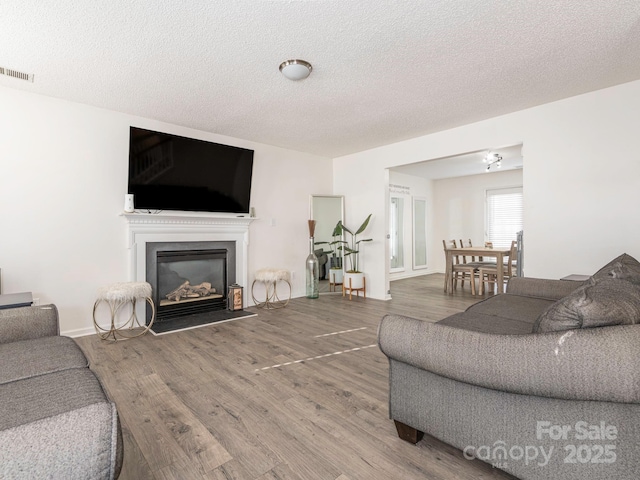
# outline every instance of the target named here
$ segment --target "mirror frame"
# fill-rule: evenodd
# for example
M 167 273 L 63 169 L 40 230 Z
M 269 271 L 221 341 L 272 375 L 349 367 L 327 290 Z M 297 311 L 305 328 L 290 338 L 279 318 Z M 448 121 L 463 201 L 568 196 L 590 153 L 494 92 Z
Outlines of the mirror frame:
M 428 206 L 427 199 L 423 197 L 412 197 L 412 244 L 413 248 L 412 255 L 413 270 L 425 269 L 428 268 L 428 251 L 427 244 L 428 246 L 427 233 L 427 210 Z M 417 216 L 419 213 L 417 205 L 419 203 L 423 204 L 424 209 L 423 212 L 424 217 L 420 219 L 423 223 L 423 230 L 418 233 L 418 220 Z M 424 254 L 425 264 L 418 264 L 416 261 L 418 248 L 424 246 Z M 419 233 L 423 234 L 423 242 L 419 242 L 417 237 Z
M 311 194 L 309 198 L 309 220 L 316 220 L 317 214 L 317 207 L 314 213 L 314 200 L 317 199 L 327 198 L 336 199 L 340 199 L 340 220 L 344 223 L 345 214 L 344 197 L 343 195 L 331 195 Z M 343 273 L 345 265 L 343 252 L 342 249 L 339 253 L 339 257 L 341 257 L 342 261 L 342 265 Z M 344 233 L 343 235 L 340 240 L 344 240 Z M 335 225 L 334 225 L 331 226 L 332 230 Z
M 389 226 L 389 272 L 391 274 L 404 272 L 406 265 L 406 258 L 404 246 L 404 238 L 405 228 L 404 223 L 405 196 L 395 194 L 390 194 L 389 199 L 389 219 L 391 220 L 392 216 L 392 205 L 394 199 L 398 200 L 399 209 L 401 214 L 398 218 L 397 232 L 392 228 L 391 221 Z M 394 267 L 391 264 L 393 252 L 391 246 L 391 239 L 395 232 L 399 238 L 398 248 L 400 252 L 400 257 L 402 260 L 402 265 Z

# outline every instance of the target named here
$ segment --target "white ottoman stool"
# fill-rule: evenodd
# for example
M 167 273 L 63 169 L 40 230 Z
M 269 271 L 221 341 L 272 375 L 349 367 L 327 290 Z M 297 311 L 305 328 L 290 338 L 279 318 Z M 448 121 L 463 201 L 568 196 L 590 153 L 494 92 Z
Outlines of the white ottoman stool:
M 263 268 L 256 272 L 251 291 L 253 300 L 255 304 L 258 308 L 265 308 L 269 309 L 285 307 L 289 302 L 291 298 L 290 272 L 288 270 L 271 268 Z M 259 301 L 255 298 L 254 290 L 256 282 L 264 283 L 265 292 L 265 301 Z M 278 282 L 283 282 L 287 284 L 289 289 L 288 298 L 285 300 L 280 299 L 277 293 L 277 286 Z
M 155 306 L 151 297 L 152 293 L 152 288 L 150 284 L 146 282 L 121 282 L 109 285 L 98 290 L 97 295 L 98 297 L 94 305 L 93 312 L 93 318 L 94 326 L 98 335 L 104 340 L 118 340 L 117 335 L 124 339 L 133 338 L 147 333 L 151 327 L 155 319 Z M 141 325 L 136 314 L 136 301 L 141 298 L 150 304 L 152 311 L 152 315 L 148 325 Z M 100 326 L 96 320 L 96 310 L 101 302 L 105 302 L 109 305 L 111 317 L 110 322 L 110 327 L 106 329 Z M 124 306 L 130 304 L 132 307 L 132 312 L 130 317 L 123 325 L 116 327 L 115 323 L 118 311 Z M 143 328 L 141 330 L 132 330 L 137 327 Z

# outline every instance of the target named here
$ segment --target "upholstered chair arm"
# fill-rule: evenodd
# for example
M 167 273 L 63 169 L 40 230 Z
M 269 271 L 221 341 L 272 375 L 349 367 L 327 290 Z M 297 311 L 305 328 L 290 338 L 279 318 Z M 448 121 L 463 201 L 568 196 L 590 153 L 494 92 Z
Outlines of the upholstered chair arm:
M 474 332 L 397 315 L 386 315 L 379 326 L 378 339 L 380 350 L 390 358 L 451 379 L 500 391 L 562 399 L 640 403 L 640 325 L 615 326 L 538 334 L 516 335 L 499 335 Z
M 59 330 L 58 311 L 55 305 L 34 306 L 4 309 L 0 309 L 0 343 L 6 343 L 43 337 L 59 335 Z
M 582 286 L 585 282 L 565 280 L 543 279 L 526 277 L 512 277 L 508 282 L 506 292 L 517 295 L 551 299 L 552 300 L 558 300 L 568 295 L 578 288 Z

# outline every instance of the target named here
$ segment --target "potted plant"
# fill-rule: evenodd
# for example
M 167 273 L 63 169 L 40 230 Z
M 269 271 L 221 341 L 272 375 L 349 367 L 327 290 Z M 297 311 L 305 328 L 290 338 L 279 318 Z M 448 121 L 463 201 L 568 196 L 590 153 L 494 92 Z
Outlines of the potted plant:
M 328 245 L 331 251 L 331 265 L 329 271 L 329 281 L 334 284 L 341 284 L 343 281 L 342 259 L 338 256 L 338 252 L 340 249 L 341 244 L 345 243 L 342 239 L 342 228 L 340 220 L 333 229 L 332 236 L 332 242 L 321 241 L 314 244 L 318 245 Z
M 345 261 L 348 261 L 348 266 L 344 276 L 344 285 L 348 286 L 352 289 L 364 288 L 364 275 L 359 268 L 359 250 L 361 242 L 369 242 L 373 239 L 358 239 L 358 235 L 364 232 L 368 225 L 372 214 L 369 214 L 363 223 L 355 232 L 339 222 L 337 226 L 340 236 L 344 233 L 350 237 L 337 248 L 344 251 Z

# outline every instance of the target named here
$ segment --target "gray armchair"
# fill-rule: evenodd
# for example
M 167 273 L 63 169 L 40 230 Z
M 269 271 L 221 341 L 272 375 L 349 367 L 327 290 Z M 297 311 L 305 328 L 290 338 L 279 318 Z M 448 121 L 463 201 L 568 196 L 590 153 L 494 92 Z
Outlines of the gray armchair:
M 115 479 L 119 475 L 123 456 L 121 430 L 115 405 L 108 399 L 99 381 L 88 367 L 87 359 L 72 338 L 59 335 L 58 311 L 54 305 L 0 309 L 0 406 L 0 478 L 14 478 Z

